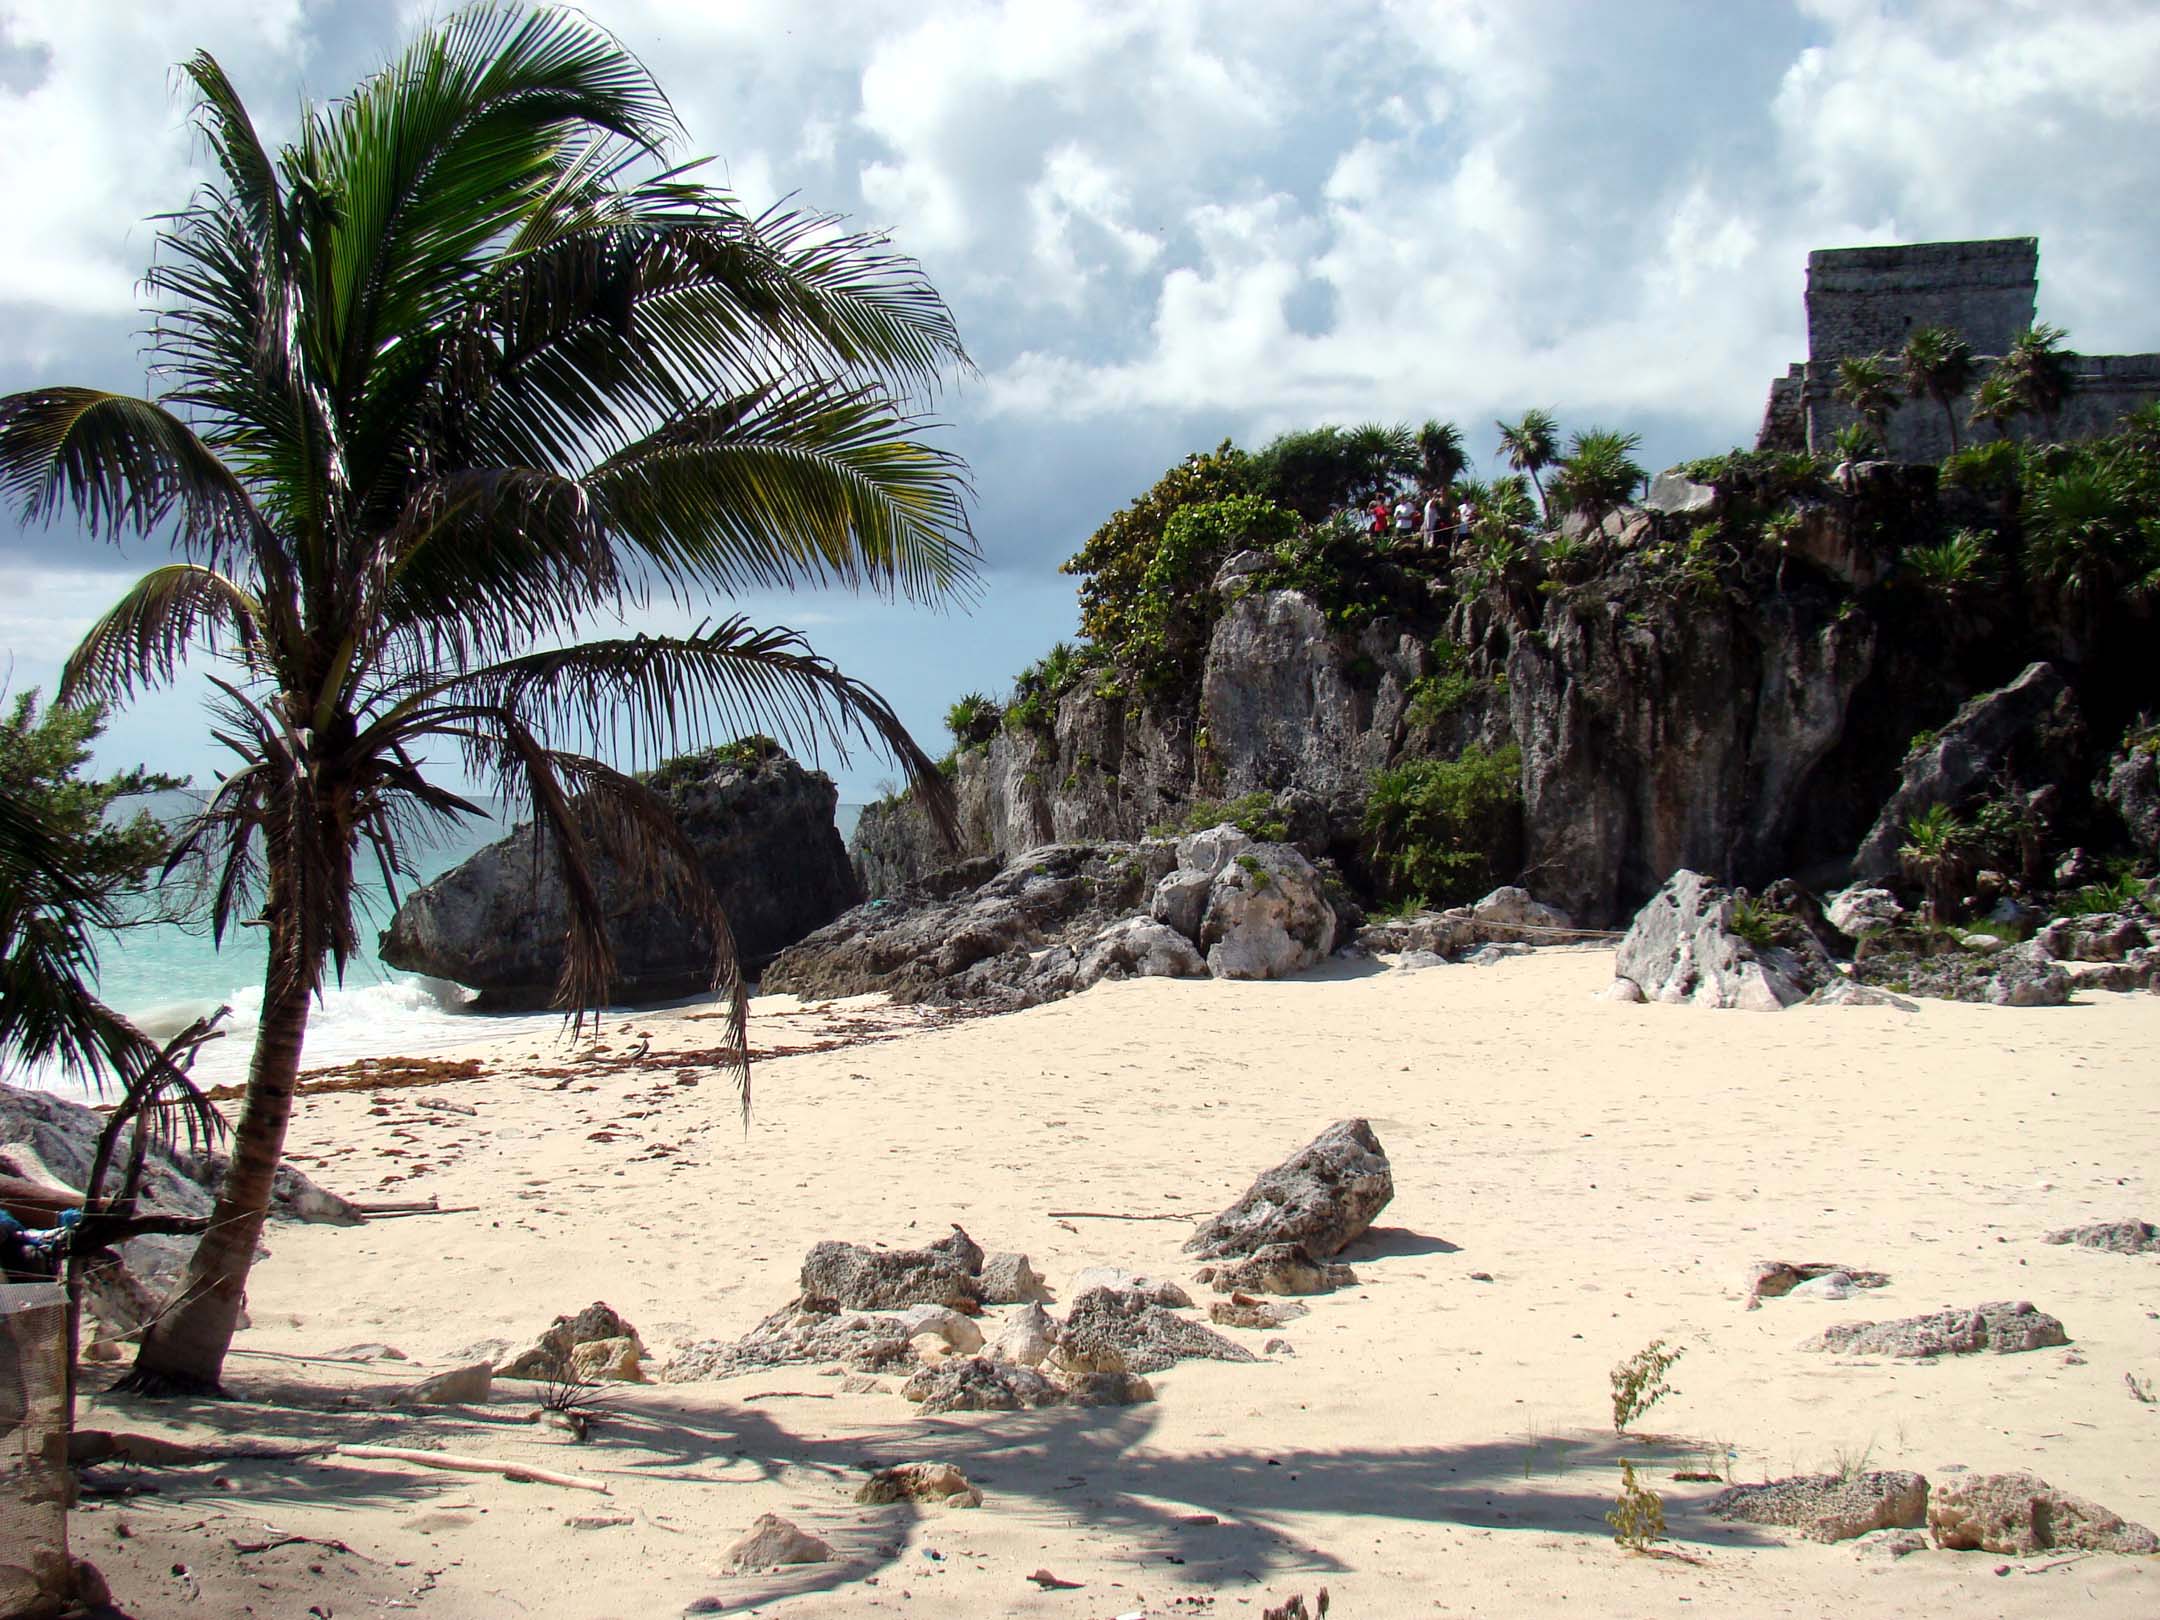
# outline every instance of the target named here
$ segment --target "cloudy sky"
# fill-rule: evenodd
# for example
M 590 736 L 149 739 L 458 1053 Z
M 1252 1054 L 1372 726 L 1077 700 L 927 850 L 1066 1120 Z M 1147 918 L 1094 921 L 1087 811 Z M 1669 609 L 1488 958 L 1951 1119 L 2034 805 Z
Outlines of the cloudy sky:
M 752 208 L 787 194 L 890 230 L 951 300 L 980 373 L 945 400 L 949 442 L 974 465 L 987 588 L 972 612 L 941 615 L 838 595 L 752 603 L 887 692 L 934 750 L 945 704 L 970 687 L 1000 692 L 1015 670 L 1073 628 L 1072 582 L 1054 571 L 1093 527 L 1187 450 L 1325 421 L 1455 419 L 1490 473 L 1493 417 L 1545 404 L 1567 424 L 1638 430 L 1651 466 L 1753 440 L 1769 377 L 1801 354 L 1803 258 L 1816 246 L 2031 233 L 2042 240 L 2041 311 L 2088 353 L 2160 349 L 2153 285 L 2160 235 L 2160 8 L 2144 0 L 1474 0 L 1409 3 L 830 3 L 596 0 L 586 8 L 656 69 L 701 151 Z M 141 389 L 136 288 L 162 210 L 179 205 L 200 173 L 170 67 L 198 46 L 221 58 L 273 137 L 303 99 L 335 97 L 439 8 L 363 0 L 0 0 L 0 189 L 17 224 L 0 259 L 0 393 L 47 381 Z M 0 680 L 49 687 L 60 657 L 145 556 L 94 544 L 65 526 L 28 533 L 0 517 Z M 212 766 L 189 688 L 148 702 L 116 723 L 107 756 L 203 774 Z M 888 767 L 863 757 L 835 770 L 849 799 L 867 797 Z

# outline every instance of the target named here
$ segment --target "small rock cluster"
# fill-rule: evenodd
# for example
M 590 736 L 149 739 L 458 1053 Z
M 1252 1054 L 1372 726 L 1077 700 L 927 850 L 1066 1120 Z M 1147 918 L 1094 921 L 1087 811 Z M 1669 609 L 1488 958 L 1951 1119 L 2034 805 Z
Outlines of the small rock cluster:
M 1189 1359 L 1254 1362 L 1253 1352 L 1192 1317 L 1193 1297 L 1175 1281 L 1106 1267 L 1087 1268 L 1071 1280 L 1075 1296 L 1062 1321 L 1045 1308 L 1052 1296 L 1024 1255 L 988 1254 L 957 1226 L 948 1237 L 919 1249 L 881 1250 L 831 1240 L 814 1245 L 804 1259 L 799 1295 L 739 1340 L 693 1343 L 667 1364 L 670 1382 L 710 1378 L 790 1364 L 835 1362 L 855 1375 L 843 1387 L 866 1393 L 888 1389 L 874 1373 L 905 1372 L 900 1394 L 930 1412 L 1026 1410 L 1058 1405 L 1126 1405 L 1154 1398 L 1147 1376 Z M 1218 1326 L 1277 1329 L 1307 1313 L 1304 1306 L 1258 1295 L 1310 1295 L 1355 1282 L 1350 1269 L 1324 1259 L 1361 1234 L 1392 1197 L 1392 1174 L 1384 1152 L 1366 1121 L 1341 1121 L 1253 1183 L 1238 1201 L 1199 1228 L 1186 1247 L 1211 1261 L 1198 1275 L 1220 1295 L 1208 1315 Z M 986 1306 L 1013 1306 L 989 1338 L 977 1321 Z
M 646 1382 L 642 1365 L 643 1345 L 637 1330 L 604 1302 L 595 1302 L 574 1315 L 560 1316 L 530 1345 L 495 1363 L 492 1376 L 502 1379 L 554 1382 Z
M 1853 1355 L 1881 1355 L 1904 1359 L 1924 1359 L 1942 1355 L 1982 1353 L 2009 1354 L 2068 1344 L 2062 1322 L 2024 1301 L 1999 1301 L 1885 1322 L 1859 1321 L 1836 1324 L 1803 1344 L 1803 1349 Z
M 2152 1531 L 2025 1471 L 1962 1476 L 1937 1486 L 1909 1471 L 1796 1476 L 1726 1489 L 1706 1503 L 1706 1512 L 1721 1519 L 1793 1528 L 1817 1542 L 1844 1541 L 1885 1529 L 1928 1529 L 1937 1547 L 2023 1557 L 2057 1549 L 2147 1556 L 2160 1548 Z
M 1614 983 L 1605 998 L 1773 1011 L 1798 1004 L 1914 1008 L 1900 993 L 2013 1007 L 2061 1006 L 2079 989 L 2124 991 L 2160 987 L 2160 924 L 2139 912 L 2057 917 L 2020 944 L 1981 929 L 1947 932 L 1948 948 L 1932 943 L 1921 949 L 1907 912 L 1890 889 L 1858 884 L 1819 907 L 1793 885 L 1775 885 L 1758 910 L 1748 938 L 1739 931 L 1739 908 L 1746 895 L 1683 869 L 1639 912 L 1617 951 Z M 1832 957 L 1849 949 L 1853 960 L 1849 978 Z M 1768 944 L 1759 935 L 1765 926 L 1774 934 Z

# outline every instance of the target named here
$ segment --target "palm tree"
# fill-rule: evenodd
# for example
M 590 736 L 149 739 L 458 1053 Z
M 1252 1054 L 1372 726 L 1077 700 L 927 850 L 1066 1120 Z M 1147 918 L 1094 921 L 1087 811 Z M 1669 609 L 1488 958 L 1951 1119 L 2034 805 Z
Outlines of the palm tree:
M 1967 838 L 1967 829 L 1945 804 L 1936 803 L 1910 817 L 1906 824 L 1907 842 L 1899 851 L 1901 859 L 1925 886 L 1927 918 L 1932 925 L 1940 927 L 1948 913 Z
M 1529 408 L 1514 425 L 1498 420 L 1499 447 L 1511 468 L 1529 476 L 1537 492 L 1541 520 L 1549 527 L 1550 515 L 1546 492 L 1539 474 L 1559 457 L 1558 425 L 1555 413 L 1539 408 Z
M 1425 490 L 1435 493 L 1446 492 L 1463 473 L 1468 463 L 1461 432 L 1453 423 L 1428 420 L 1416 435 L 1420 482 Z
M 1839 361 L 1835 397 L 1851 408 L 1867 426 L 1878 444 L 1887 444 L 1887 424 L 1899 401 L 1898 382 L 1888 357 L 1879 355 L 1847 357 Z
M 1849 463 L 1870 460 L 1880 454 L 1882 448 L 1879 438 L 1869 423 L 1863 420 L 1857 420 L 1840 427 L 1832 436 L 1832 452 L 1839 461 Z
M 2040 417 L 2046 438 L 2054 440 L 2057 418 L 2068 395 L 2072 374 L 2069 357 L 2061 350 L 2066 334 L 2062 328 L 2044 322 L 2018 335 L 1994 376 L 2008 378 L 2008 387 L 2022 411 Z
M 1998 440 L 2008 438 L 2008 425 L 2027 410 L 2006 364 L 2000 366 L 1983 380 L 1974 391 L 1968 414 L 1969 422 L 1993 426 Z
M 152 271 L 151 361 L 171 388 L 157 401 L 48 386 L 0 400 L 0 485 L 35 520 L 72 508 L 93 534 L 175 534 L 182 559 L 152 570 L 91 630 L 66 667 L 64 697 L 117 699 L 167 679 L 198 640 L 221 654 L 212 735 L 237 761 L 183 841 L 218 862 L 215 930 L 255 913 L 270 945 L 259 1028 L 227 1179 L 178 1291 L 144 1341 L 131 1381 L 143 1392 L 216 1387 L 286 1133 L 312 996 L 355 954 L 354 866 L 362 851 L 387 880 L 409 871 L 408 844 L 477 808 L 428 774 L 432 749 L 527 808 L 558 856 L 571 903 L 560 1004 L 594 1007 L 614 976 L 595 857 L 670 891 L 710 938 L 748 1107 L 741 985 L 726 924 L 662 801 L 633 777 L 556 741 L 611 737 L 647 757 L 691 731 L 887 747 L 948 829 L 950 793 L 889 706 L 788 632 L 729 618 L 691 632 L 565 644 L 588 617 L 661 592 L 682 603 L 741 589 L 834 581 L 942 600 L 973 578 L 964 465 L 921 441 L 911 400 L 966 360 L 946 306 L 912 262 L 820 215 L 776 211 L 753 219 L 664 156 L 680 129 L 658 84 L 612 37 L 573 13 L 484 3 L 435 27 L 341 102 L 303 110 L 296 138 L 272 158 L 219 63 L 200 53 L 184 66 L 219 179 L 165 224 Z
M 1969 342 L 1954 330 L 1937 324 L 1915 329 L 1908 338 L 1900 357 L 1908 395 L 1915 399 L 1925 397 L 1935 401 L 1945 415 L 1952 453 L 1960 447 L 1954 403 L 1970 384 L 1975 367 Z
M 1641 441 L 1638 434 L 1595 428 L 1573 435 L 1553 495 L 1563 510 L 1581 514 L 1587 527 L 1595 528 L 1612 510 L 1629 499 L 1649 476 L 1632 458 Z

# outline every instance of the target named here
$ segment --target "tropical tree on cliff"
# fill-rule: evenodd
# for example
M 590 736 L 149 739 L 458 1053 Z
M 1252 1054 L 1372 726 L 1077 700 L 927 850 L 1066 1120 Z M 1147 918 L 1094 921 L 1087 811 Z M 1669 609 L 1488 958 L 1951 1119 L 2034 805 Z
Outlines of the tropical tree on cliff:
M 2057 419 L 2068 396 L 2072 376 L 2071 361 L 2062 348 L 2066 335 L 2062 328 L 2044 322 L 2018 335 L 1993 376 L 2007 378 L 2007 389 L 2021 410 L 2040 418 L 2046 438 L 2054 439 Z
M 2027 411 L 2013 378 L 2004 367 L 1999 367 L 1981 382 L 1974 391 L 1967 418 L 1972 424 L 1984 424 L 1994 429 L 1998 439 L 2007 438 L 2010 423 Z
M 1588 527 L 1594 527 L 1618 506 L 1630 499 L 1649 476 L 1632 457 L 1640 444 L 1640 435 L 1595 427 L 1573 435 L 1554 487 L 1553 502 L 1563 512 L 1580 514 Z
M 1468 460 L 1461 432 L 1454 423 L 1428 420 L 1416 433 L 1420 486 L 1429 491 L 1442 492 L 1451 487 L 1467 468 Z
M 571 905 L 560 1003 L 596 1006 L 614 975 L 594 857 L 672 892 L 713 941 L 715 980 L 731 989 L 733 1048 L 744 1051 L 743 1004 L 726 923 L 660 799 L 578 746 L 608 737 L 647 757 L 685 733 L 881 745 L 897 755 L 923 800 L 951 824 L 948 790 L 887 704 L 788 632 L 729 617 L 693 631 L 566 644 L 588 618 L 660 594 L 683 604 L 747 588 L 842 582 L 936 600 L 963 588 L 974 570 L 963 465 L 922 440 L 915 402 L 965 358 L 947 307 L 912 262 L 822 216 L 783 210 L 752 218 L 665 155 L 681 130 L 659 85 L 612 37 L 573 13 L 496 4 L 456 13 L 338 103 L 303 109 L 295 138 L 273 155 L 213 57 L 188 61 L 198 126 L 220 177 L 165 223 L 152 270 L 151 361 L 168 390 L 156 400 L 44 386 L 0 401 L 0 485 L 37 521 L 71 508 L 94 534 L 172 536 L 182 559 L 151 570 L 88 634 L 64 672 L 67 701 L 117 700 L 167 679 L 198 642 L 220 654 L 212 734 L 236 762 L 184 839 L 218 862 L 216 928 L 257 917 L 270 945 L 259 1028 L 227 1180 L 178 1290 L 145 1337 L 131 1380 L 138 1391 L 201 1390 L 217 1385 L 285 1137 L 312 997 L 356 952 L 354 864 L 398 874 L 411 837 L 477 810 L 429 771 L 443 753 L 529 811 L 560 859 Z
M 1887 357 L 1874 355 L 1849 357 L 1839 361 L 1835 396 L 1853 410 L 1867 426 L 1878 445 L 1887 444 L 1887 424 L 1900 399 L 1897 375 Z
M 1515 472 L 1527 474 L 1537 492 L 1541 518 L 1549 523 L 1550 514 L 1546 491 L 1541 478 L 1542 470 L 1554 463 L 1559 456 L 1559 428 L 1555 413 L 1539 408 L 1530 408 L 1513 424 L 1502 421 L 1494 422 L 1499 434 L 1499 449 Z
M 1975 368 L 1970 344 L 1959 334 L 1945 326 L 1931 325 L 1913 330 L 1899 356 L 1907 393 L 1914 399 L 1925 397 L 1935 402 L 1944 414 L 1952 453 L 1960 448 L 1955 405 L 1971 383 Z

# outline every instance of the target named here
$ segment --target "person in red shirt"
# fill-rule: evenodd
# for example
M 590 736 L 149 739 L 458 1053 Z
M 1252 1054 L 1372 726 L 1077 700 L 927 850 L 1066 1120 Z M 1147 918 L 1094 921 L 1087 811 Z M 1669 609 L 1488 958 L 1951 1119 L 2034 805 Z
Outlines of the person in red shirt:
M 1391 526 L 1391 508 L 1384 496 L 1375 500 L 1369 510 L 1371 518 L 1369 534 L 1373 536 L 1381 536 L 1388 533 Z

